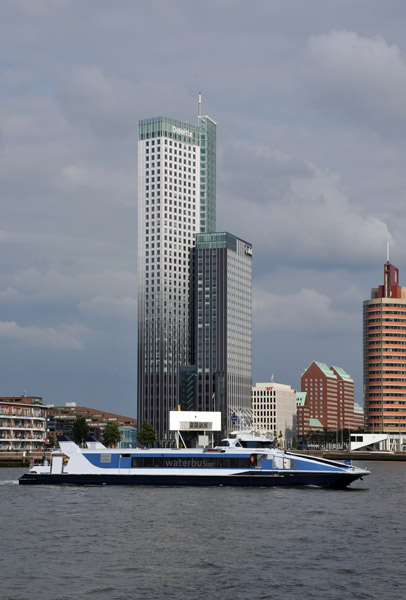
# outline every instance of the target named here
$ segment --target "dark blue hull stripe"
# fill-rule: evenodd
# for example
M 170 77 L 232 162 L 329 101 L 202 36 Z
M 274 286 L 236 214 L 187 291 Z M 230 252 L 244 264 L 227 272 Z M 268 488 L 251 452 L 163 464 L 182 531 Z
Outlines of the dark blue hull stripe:
M 255 487 L 266 487 L 287 486 L 294 487 L 313 486 L 340 489 L 344 488 L 355 480 L 361 478 L 359 474 L 338 472 L 326 473 L 308 472 L 304 473 L 280 472 L 271 475 L 258 473 L 247 472 L 237 475 L 206 475 L 202 476 L 190 475 L 146 475 L 142 474 L 132 475 L 90 474 L 40 474 L 28 473 L 23 475 L 19 480 L 20 485 L 72 485 L 87 486 L 120 485 L 129 486 L 133 485 L 156 486 L 194 486 L 198 487 L 219 486 Z

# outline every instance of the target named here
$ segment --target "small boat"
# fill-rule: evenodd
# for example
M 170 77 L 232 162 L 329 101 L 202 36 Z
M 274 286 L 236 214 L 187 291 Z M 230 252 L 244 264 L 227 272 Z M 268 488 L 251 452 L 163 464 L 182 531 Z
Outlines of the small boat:
M 224 439 L 216 448 L 146 449 L 134 448 L 124 449 L 108 448 L 96 440 L 88 441 L 85 448 L 81 448 L 67 437 L 59 438 L 60 449 L 52 453 L 50 465 L 35 466 L 18 480 L 21 485 L 83 485 L 87 486 L 116 485 L 176 486 L 237 486 L 241 487 L 310 486 L 341 489 L 369 474 L 367 470 L 345 463 L 283 451 L 274 447 L 270 439 L 249 434 L 241 434 L 233 438 Z

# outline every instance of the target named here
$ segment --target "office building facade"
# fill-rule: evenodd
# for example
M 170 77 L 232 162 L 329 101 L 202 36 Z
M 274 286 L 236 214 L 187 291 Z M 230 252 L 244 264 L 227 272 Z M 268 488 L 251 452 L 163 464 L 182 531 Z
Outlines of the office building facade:
M 363 306 L 363 350 L 365 427 L 368 432 L 376 433 L 400 434 L 406 432 L 406 287 L 399 286 L 399 270 L 393 265 L 388 260 L 384 267 L 384 284 L 371 290 L 371 299 L 364 301 Z
M 363 426 L 363 414 L 358 405 L 354 403 L 354 381 L 342 367 L 331 366 L 315 360 L 304 372 L 301 377 L 301 391 L 306 393 L 303 403 L 297 408 L 300 412 L 301 434 L 309 432 L 304 430 L 304 418 L 308 413 L 309 425 L 309 430 L 325 430 L 338 431 L 348 429 L 353 430 Z
M 196 234 L 196 246 L 191 250 L 191 313 L 192 317 L 191 334 L 191 361 L 196 371 L 187 366 L 189 390 L 194 390 L 194 410 L 222 411 L 222 434 L 226 435 L 236 424 L 250 426 L 252 417 L 251 406 L 252 364 L 252 245 L 227 232 Z
M 268 383 L 258 383 L 252 387 L 252 396 L 253 428 L 257 431 L 275 440 L 276 444 L 282 447 L 292 447 L 293 440 L 296 435 L 296 404 L 297 406 L 296 391 L 291 386 L 284 384 L 270 382 Z
M 189 313 L 190 251 L 195 242 L 195 233 L 214 231 L 216 226 L 216 123 L 207 116 L 201 116 L 199 108 L 198 124 L 194 125 L 165 117 L 147 119 L 139 121 L 138 165 L 138 424 L 145 420 L 152 424 L 158 435 L 159 442 L 164 446 L 169 438 L 169 412 L 177 407 L 179 400 L 179 366 L 190 364 L 190 317 Z

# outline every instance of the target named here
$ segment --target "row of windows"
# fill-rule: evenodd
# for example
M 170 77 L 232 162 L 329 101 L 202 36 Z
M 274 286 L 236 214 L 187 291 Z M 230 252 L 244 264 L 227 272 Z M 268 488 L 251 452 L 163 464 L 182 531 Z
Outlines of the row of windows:
M 378 302 L 374 305 L 368 305 L 365 307 L 366 311 L 370 314 L 374 311 L 378 313 L 387 314 L 396 314 L 396 311 L 393 311 L 390 309 L 395 308 L 402 308 L 406 311 L 406 302 L 402 304 L 395 303 L 388 305 L 384 305 L 379 302 Z
M 375 385 L 375 390 L 383 385 L 386 387 L 392 387 L 387 385 L 389 384 L 387 383 L 394 382 L 399 382 L 404 384 L 406 383 L 406 379 L 404 378 L 390 378 L 386 377 L 382 379 L 381 378 L 373 377 L 368 377 L 366 378 L 368 382 L 368 383 L 373 384 L 375 383 L 380 385 Z M 368 389 L 372 389 L 370 388 L 374 386 L 369 386 Z M 400 387 L 397 385 L 395 386 L 391 386 L 394 387 Z
M 374 398 L 381 399 L 384 403 L 387 402 L 386 398 L 403 398 L 405 397 L 405 393 L 397 393 L 393 392 L 388 394 L 385 390 L 384 398 L 382 400 L 382 394 L 365 392 L 365 397 L 366 399 L 370 398 Z
M 406 319 L 406 311 L 403 313 L 392 312 L 389 316 L 382 317 L 380 314 L 375 316 L 371 319 L 371 315 L 367 315 L 364 319 L 364 326 L 369 326 L 370 324 L 389 323 L 404 323 Z M 399 317 L 394 317 L 395 314 L 399 315 Z
M 395 323 L 394 320 L 382 320 L 378 323 L 373 322 L 373 323 L 364 321 L 363 330 L 364 336 L 371 332 L 377 332 L 384 331 L 387 336 L 391 330 L 396 330 L 405 331 L 406 327 L 406 319 L 398 320 Z
M 179 467 L 186 468 L 238 468 L 246 469 L 252 467 L 256 462 L 256 455 L 252 455 L 252 460 L 249 456 L 243 457 L 217 456 L 209 454 L 195 457 L 185 456 L 172 457 L 158 456 L 133 456 L 131 462 L 131 466 L 135 468 L 175 468 Z
M 376 346 L 374 345 L 383 346 L 402 345 L 406 345 L 406 336 L 398 336 L 401 337 L 404 341 L 388 339 L 387 337 L 381 339 L 377 341 L 365 341 L 364 346 L 367 348 L 371 346 Z M 390 338 L 395 337 L 395 335 L 391 336 L 390 337 Z
M 404 422 L 398 423 L 389 423 L 383 422 L 382 420 L 372 421 L 368 421 L 370 420 L 366 421 L 366 425 L 369 427 L 381 427 L 386 425 L 391 428 L 396 428 L 398 427 L 403 429 L 405 426 Z
M 190 157 L 196 158 L 196 148 L 180 144 L 176 146 L 177 142 L 172 142 L 172 140 L 165 140 L 165 151 L 171 155 L 177 155 L 192 158 Z M 161 151 L 161 146 L 158 140 L 156 145 L 150 145 L 146 141 L 145 148 L 145 154 L 153 154 Z
M 394 401 L 388 400 L 385 398 L 383 402 L 378 402 L 375 400 L 365 401 L 365 405 L 374 406 L 382 406 L 383 403 L 385 405 L 390 404 L 402 405 L 406 404 L 406 400 L 398 400 Z
M 374 374 L 387 374 L 389 375 L 394 374 L 398 374 L 402 375 L 406 373 L 406 364 L 404 369 L 403 366 L 403 360 L 399 359 L 399 363 L 390 363 L 386 362 L 380 363 L 372 363 L 368 364 L 368 361 L 365 361 L 364 368 L 364 372 L 367 376 L 369 373 Z M 384 370 L 388 367 L 398 368 L 396 369 L 402 368 L 398 371 L 390 369 L 391 370 Z M 380 366 L 379 370 L 371 370 L 376 368 Z

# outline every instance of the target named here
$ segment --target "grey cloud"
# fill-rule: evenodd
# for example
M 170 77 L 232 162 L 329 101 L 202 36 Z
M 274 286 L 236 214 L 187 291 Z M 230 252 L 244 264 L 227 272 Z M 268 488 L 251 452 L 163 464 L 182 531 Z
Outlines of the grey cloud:
M 110 169 L 104 165 L 87 165 L 83 164 L 68 164 L 64 166 L 58 179 L 61 186 L 68 186 L 72 188 L 87 188 L 103 195 L 112 198 L 116 201 L 121 201 L 129 206 L 136 206 L 136 180 L 135 173 L 124 169 Z
M 113 296 L 112 289 L 125 298 L 130 294 L 135 298 L 136 292 L 136 285 L 134 272 L 124 272 L 117 269 L 99 271 L 97 264 L 88 264 L 86 270 L 79 271 L 81 265 L 75 265 L 74 272 L 63 272 L 55 269 L 41 270 L 32 267 L 28 269 L 8 275 L 1 276 L 0 281 L 4 286 L 6 290 L 14 290 L 14 294 L 18 294 L 18 298 L 20 302 L 24 300 L 31 303 L 46 302 L 72 302 L 79 303 L 85 300 L 89 302 L 96 297 Z M 3 298 L 8 300 L 12 292 L 3 291 Z
M 406 65 L 404 56 L 398 46 L 389 43 L 381 37 L 368 38 L 363 37 L 352 31 L 334 31 L 328 34 L 311 37 L 306 50 L 306 60 L 309 91 L 315 103 L 323 112 L 340 113 L 351 119 L 356 126 L 363 125 L 384 135 L 404 136 L 406 121 Z
M 294 177 L 299 177 L 305 179 L 312 176 L 312 170 L 305 162 L 285 155 L 281 152 L 264 146 L 257 146 L 239 143 L 234 143 L 227 146 L 223 152 L 223 159 L 221 163 L 221 177 L 228 190 L 237 196 L 259 204 L 268 204 L 282 199 L 291 193 L 291 183 Z
M 119 298 L 105 295 L 94 296 L 87 300 L 80 301 L 79 306 L 82 311 L 87 314 L 110 318 L 117 318 L 129 321 L 136 321 L 137 317 L 137 301 L 135 297 L 129 297 L 121 296 L 122 292 L 121 293 Z
M 192 99 L 189 91 L 178 84 L 164 81 L 160 83 L 152 82 L 147 79 L 142 79 L 136 83 L 130 79 L 106 73 L 101 67 L 81 65 L 73 68 L 68 72 L 59 77 L 59 82 L 55 95 L 56 100 L 63 113 L 73 127 L 84 126 L 99 137 L 118 138 L 124 139 L 129 138 L 136 139 L 137 135 L 138 118 L 143 118 L 164 113 L 185 120 L 185 115 L 190 114 L 195 121 L 192 108 L 196 103 L 196 98 Z
M 68 3 L 69 0 L 16 0 L 16 3 L 22 6 L 28 13 L 32 13 L 38 15 L 44 14 L 50 11 L 55 10 L 64 5 Z
M 387 224 L 378 217 L 371 214 L 363 215 L 348 200 L 343 190 L 338 176 L 309 163 L 287 157 L 275 152 L 245 148 L 244 154 L 230 153 L 228 165 L 228 178 L 223 184 L 227 189 L 226 201 L 223 205 L 221 214 L 239 234 L 244 230 L 246 239 L 252 240 L 259 254 L 266 252 L 290 261 L 309 262 L 316 261 L 320 264 L 353 264 L 366 263 L 376 260 L 380 251 L 392 237 Z M 249 222 L 243 217 L 250 213 Z
M 60 79 L 59 85 L 55 95 L 64 114 L 75 127 L 84 126 L 101 136 L 136 136 L 137 124 L 134 118 L 134 108 L 137 104 L 137 93 L 135 85 L 127 80 L 115 76 L 107 77 L 102 69 L 97 66 L 76 66 L 65 77 Z
M 13 340 L 22 344 L 31 346 L 52 348 L 62 350 L 83 350 L 83 337 L 90 331 L 85 327 L 78 324 L 61 324 L 58 328 L 29 326 L 21 326 L 14 322 L 3 322 L 0 322 L 0 338 Z
M 346 312 L 335 307 L 331 298 L 312 289 L 301 289 L 294 293 L 284 295 L 272 293 L 255 286 L 253 294 L 253 319 L 256 327 L 263 328 L 270 331 L 293 332 L 300 336 L 307 333 L 317 331 L 319 335 L 330 334 L 345 330 L 350 331 L 356 324 L 356 315 L 350 315 Z

